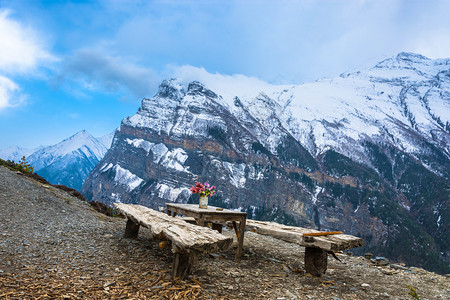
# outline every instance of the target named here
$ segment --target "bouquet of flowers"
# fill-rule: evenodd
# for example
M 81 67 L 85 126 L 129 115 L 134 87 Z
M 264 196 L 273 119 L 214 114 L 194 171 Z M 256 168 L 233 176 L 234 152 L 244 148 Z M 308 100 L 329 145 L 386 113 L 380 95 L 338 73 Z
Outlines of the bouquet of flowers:
M 206 182 L 203 184 L 199 182 L 197 182 L 190 190 L 192 193 L 197 194 L 197 193 L 201 196 L 213 196 L 215 193 L 215 186 L 211 186 L 210 184 Z

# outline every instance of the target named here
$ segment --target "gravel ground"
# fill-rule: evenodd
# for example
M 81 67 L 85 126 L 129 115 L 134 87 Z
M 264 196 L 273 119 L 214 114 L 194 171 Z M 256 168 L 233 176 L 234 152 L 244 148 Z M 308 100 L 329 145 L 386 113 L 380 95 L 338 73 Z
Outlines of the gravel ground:
M 236 244 L 229 251 L 200 257 L 194 273 L 186 280 L 171 280 L 170 274 L 173 255 L 169 249 L 161 249 L 157 241 L 152 240 L 144 228 L 140 229 L 139 237 L 134 240 L 122 238 L 126 220 L 119 218 L 108 217 L 93 210 L 89 204 L 51 186 L 42 184 L 0 166 L 0 299 L 207 299 L 411 299 L 415 299 L 409 286 L 413 288 L 421 299 L 450 299 L 450 286 L 449 277 L 428 272 L 418 268 L 407 268 L 397 265 L 377 266 L 367 259 L 337 253 L 342 263 L 329 256 L 329 267 L 325 276 L 318 278 L 303 273 L 304 248 L 250 232 L 245 233 L 244 256 L 240 264 L 233 263 Z M 231 231 L 225 229 L 224 234 L 233 235 Z

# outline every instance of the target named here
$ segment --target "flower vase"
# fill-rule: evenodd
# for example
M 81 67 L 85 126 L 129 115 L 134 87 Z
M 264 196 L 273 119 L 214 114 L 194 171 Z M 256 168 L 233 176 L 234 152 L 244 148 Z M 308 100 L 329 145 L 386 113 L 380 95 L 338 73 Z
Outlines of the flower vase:
M 206 209 L 208 205 L 208 197 L 206 196 L 200 196 L 199 204 L 199 208 Z

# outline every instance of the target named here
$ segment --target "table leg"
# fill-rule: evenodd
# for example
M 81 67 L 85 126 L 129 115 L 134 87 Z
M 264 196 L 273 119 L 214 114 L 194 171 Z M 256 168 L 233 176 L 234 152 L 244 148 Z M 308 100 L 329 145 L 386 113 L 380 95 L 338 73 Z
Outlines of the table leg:
M 237 236 L 238 241 L 239 239 L 239 231 L 237 227 L 236 221 L 232 221 L 233 227 L 235 231 L 236 236 Z
M 222 226 L 223 228 L 222 224 L 216 223 L 212 223 L 212 227 L 210 227 L 214 230 L 219 231 L 217 232 L 222 233 Z
M 235 260 L 236 262 L 240 262 L 241 258 L 242 258 L 243 246 L 244 237 L 246 222 L 246 217 L 243 217 L 240 222 L 239 227 L 238 244 L 238 248 L 236 253 Z
M 198 220 L 198 225 L 203 227 L 205 224 L 204 216 L 200 216 Z

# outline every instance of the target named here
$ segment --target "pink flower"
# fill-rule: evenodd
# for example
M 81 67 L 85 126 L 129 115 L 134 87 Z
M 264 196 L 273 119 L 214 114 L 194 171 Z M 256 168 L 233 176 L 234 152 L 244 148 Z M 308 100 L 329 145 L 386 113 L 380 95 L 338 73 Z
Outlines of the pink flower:
M 191 187 L 190 191 L 195 194 L 199 194 L 202 196 L 213 196 L 215 193 L 215 186 L 211 186 L 208 182 L 206 182 L 203 184 L 199 182 L 198 182 L 194 185 L 196 186 Z

